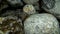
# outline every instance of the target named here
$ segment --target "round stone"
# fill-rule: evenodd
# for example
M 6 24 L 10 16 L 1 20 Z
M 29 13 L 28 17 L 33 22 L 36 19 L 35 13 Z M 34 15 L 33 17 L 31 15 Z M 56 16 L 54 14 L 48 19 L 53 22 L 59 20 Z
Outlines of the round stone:
M 21 0 L 7 0 L 8 3 L 13 6 L 13 7 L 19 5 L 20 6 L 24 5 L 23 4 Z
M 40 0 L 22 0 L 26 3 L 29 4 L 33 4 L 39 1 Z
M 32 14 L 36 13 L 36 11 L 33 5 L 26 5 L 23 7 L 23 11 L 28 14 L 30 14 L 28 15 Z
M 57 20 L 53 15 L 45 13 L 41 14 L 38 14 L 32 15 L 25 20 L 24 25 L 25 34 L 59 34 L 59 30 L 58 32 L 59 28 L 59 25 Z

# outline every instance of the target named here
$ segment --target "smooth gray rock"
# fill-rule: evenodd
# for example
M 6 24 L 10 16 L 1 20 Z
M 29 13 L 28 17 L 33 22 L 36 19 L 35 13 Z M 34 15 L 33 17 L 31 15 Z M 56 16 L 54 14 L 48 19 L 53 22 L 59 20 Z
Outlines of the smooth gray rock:
M 30 4 L 34 4 L 40 0 L 23 0 L 25 3 Z
M 36 10 L 40 10 L 40 8 L 39 5 L 40 7 L 39 3 L 35 3 L 34 6 Z
M 54 8 L 48 9 L 46 9 L 48 8 L 43 5 L 42 8 L 46 11 L 50 13 L 55 15 L 56 17 L 60 19 L 60 1 L 54 3 L 56 4 L 52 7 Z M 49 5 L 49 4 L 48 3 L 48 5 Z
M 54 1 L 59 2 L 60 0 L 56 0 Z
M 32 15 L 28 18 L 25 20 L 24 25 L 25 34 L 59 34 L 58 28 L 59 30 L 59 25 L 57 20 L 53 15 L 44 13 L 42 14 L 38 14 Z
M 15 6 L 22 6 L 23 4 L 21 0 L 7 0 L 8 3 L 14 7 Z
M 60 34 L 60 27 L 59 29 L 59 34 Z
M 0 0 L 0 4 L 1 2 L 3 0 Z

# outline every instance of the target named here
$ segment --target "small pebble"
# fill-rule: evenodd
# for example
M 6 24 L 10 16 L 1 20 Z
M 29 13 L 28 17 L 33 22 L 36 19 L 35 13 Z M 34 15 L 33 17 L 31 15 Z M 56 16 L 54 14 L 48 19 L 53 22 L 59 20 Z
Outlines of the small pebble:
M 23 8 L 23 12 L 24 12 L 30 15 L 31 14 L 35 14 L 36 12 L 36 11 L 33 5 L 25 5 Z

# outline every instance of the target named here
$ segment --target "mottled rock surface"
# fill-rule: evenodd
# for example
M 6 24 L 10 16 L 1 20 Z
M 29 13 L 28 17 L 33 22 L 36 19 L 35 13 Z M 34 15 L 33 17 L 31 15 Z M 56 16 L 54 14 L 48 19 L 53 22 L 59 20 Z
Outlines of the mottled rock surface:
M 46 11 L 52 14 L 54 14 L 58 18 L 60 19 L 60 1 L 59 2 L 50 1 L 51 2 L 46 4 L 46 2 L 45 3 L 46 5 L 43 4 L 43 6 L 42 7 Z M 49 9 L 47 7 L 50 7 L 51 9 Z M 46 5 L 48 5 L 46 6 Z
M 22 21 L 16 17 L 9 16 L 7 17 L 3 17 L 1 18 L 0 16 L 0 30 L 1 32 L 0 33 L 8 34 L 12 33 L 10 34 L 23 34 L 23 28 Z
M 59 30 L 58 32 L 59 27 L 58 22 L 54 16 L 50 14 L 42 13 L 44 14 L 38 14 L 32 15 L 28 18 L 25 20 L 24 24 L 25 34 L 59 34 Z
M 48 10 L 53 8 L 55 5 L 55 0 L 42 0 L 42 8 L 44 9 L 48 9 Z
M 31 14 L 35 14 L 36 12 L 36 11 L 33 5 L 26 5 L 23 7 L 23 11 L 26 13 L 30 15 Z

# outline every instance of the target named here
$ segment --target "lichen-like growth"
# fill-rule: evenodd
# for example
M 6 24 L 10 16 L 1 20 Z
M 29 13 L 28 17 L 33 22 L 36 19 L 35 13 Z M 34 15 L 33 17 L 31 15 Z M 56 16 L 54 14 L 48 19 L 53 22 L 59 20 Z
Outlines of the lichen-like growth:
M 8 33 L 15 34 L 23 34 L 23 28 L 22 21 L 19 19 L 18 18 L 9 16 L 10 17 L 6 17 L 0 18 L 0 30 L 5 34 L 10 34 Z

